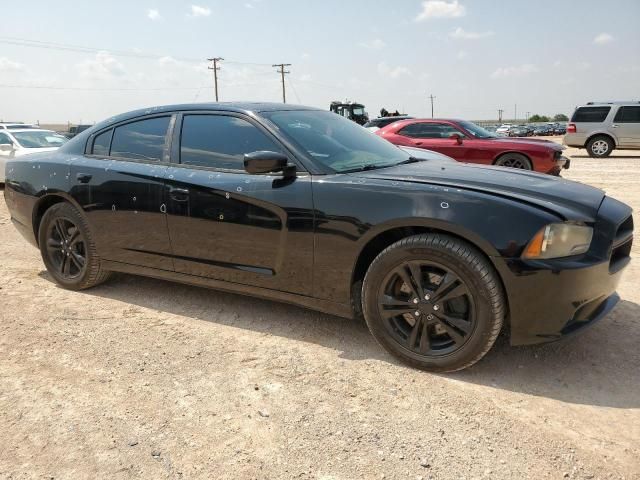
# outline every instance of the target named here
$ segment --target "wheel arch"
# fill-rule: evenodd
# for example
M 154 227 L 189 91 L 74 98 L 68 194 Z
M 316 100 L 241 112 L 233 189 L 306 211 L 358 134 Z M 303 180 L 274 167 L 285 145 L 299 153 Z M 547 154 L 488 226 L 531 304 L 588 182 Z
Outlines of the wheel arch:
M 351 306 L 358 317 L 362 314 L 361 299 L 361 286 L 368 268 L 373 261 L 382 251 L 395 242 L 412 235 L 427 233 L 438 233 L 448 235 L 468 243 L 477 249 L 488 261 L 493 268 L 505 294 L 507 317 L 509 310 L 507 290 L 502 277 L 492 258 L 500 255 L 494 246 L 475 233 L 460 226 L 436 220 L 428 221 L 412 221 L 400 221 L 385 225 L 376 229 L 363 239 L 362 246 L 358 254 L 352 270 L 351 281 Z
M 39 236 L 38 234 L 41 221 L 46 211 L 56 204 L 65 202 L 71 204 L 80 211 L 82 211 L 82 207 L 69 195 L 64 192 L 55 192 L 41 196 L 34 205 L 32 213 L 32 223 L 34 236 L 37 244 L 39 241 Z

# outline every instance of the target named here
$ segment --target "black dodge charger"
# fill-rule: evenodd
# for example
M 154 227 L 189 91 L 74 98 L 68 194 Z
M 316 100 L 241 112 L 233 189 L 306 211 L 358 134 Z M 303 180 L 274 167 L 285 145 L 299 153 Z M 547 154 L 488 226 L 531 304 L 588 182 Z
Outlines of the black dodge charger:
M 40 252 L 50 275 L 66 289 L 85 289 L 106 281 L 111 271 L 138 274 L 283 301 L 346 317 L 364 316 L 373 335 L 384 348 L 411 365 L 433 371 L 452 371 L 470 366 L 485 355 L 502 329 L 508 330 L 512 344 L 530 344 L 560 339 L 602 319 L 617 303 L 616 287 L 630 258 L 633 224 L 630 208 L 595 188 L 555 177 L 499 167 L 483 167 L 415 157 L 340 116 L 317 109 L 279 104 L 219 103 L 151 108 L 113 117 L 81 133 L 57 151 L 23 157 L 7 162 L 5 195 L 14 225 Z

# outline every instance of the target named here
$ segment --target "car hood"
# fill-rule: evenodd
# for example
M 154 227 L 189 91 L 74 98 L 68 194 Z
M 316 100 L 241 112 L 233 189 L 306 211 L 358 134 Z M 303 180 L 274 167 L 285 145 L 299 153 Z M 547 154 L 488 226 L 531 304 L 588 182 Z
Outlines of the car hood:
M 354 175 L 372 178 L 421 184 L 438 185 L 476 191 L 506 197 L 551 211 L 567 220 L 582 221 L 593 221 L 605 195 L 602 190 L 576 182 L 549 175 L 504 167 L 484 166 L 462 163 L 446 163 L 426 161 L 358 173 Z
M 555 142 L 548 140 L 543 139 L 527 138 L 521 138 L 497 137 L 489 140 L 497 145 L 501 145 L 505 147 L 520 146 L 528 146 L 547 147 L 555 150 L 562 151 L 565 147 Z

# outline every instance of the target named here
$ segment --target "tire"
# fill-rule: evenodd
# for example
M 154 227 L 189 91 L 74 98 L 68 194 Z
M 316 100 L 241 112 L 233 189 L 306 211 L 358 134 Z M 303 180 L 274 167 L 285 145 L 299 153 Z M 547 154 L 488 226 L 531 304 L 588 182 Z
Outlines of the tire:
M 84 216 L 74 207 L 68 203 L 62 202 L 52 206 L 44 214 L 39 227 L 38 237 L 40 249 L 44 264 L 50 274 L 58 284 L 67 289 L 74 290 L 81 290 L 93 287 L 107 280 L 111 273 L 103 269 L 91 232 Z
M 497 273 L 483 254 L 467 242 L 445 234 L 420 234 L 403 239 L 391 245 L 377 256 L 367 271 L 362 288 L 363 313 L 370 331 L 379 344 L 391 354 L 413 367 L 434 372 L 449 372 L 464 369 L 479 361 L 492 347 L 501 330 L 506 310 L 504 294 Z
M 595 158 L 603 158 L 607 157 L 611 154 L 615 147 L 615 146 L 611 138 L 603 135 L 599 135 L 592 138 L 588 141 L 587 146 L 587 150 L 590 157 Z
M 517 153 L 506 153 L 501 156 L 496 160 L 495 165 L 499 166 L 522 169 L 527 170 L 532 170 L 532 165 L 529 159 L 524 155 Z

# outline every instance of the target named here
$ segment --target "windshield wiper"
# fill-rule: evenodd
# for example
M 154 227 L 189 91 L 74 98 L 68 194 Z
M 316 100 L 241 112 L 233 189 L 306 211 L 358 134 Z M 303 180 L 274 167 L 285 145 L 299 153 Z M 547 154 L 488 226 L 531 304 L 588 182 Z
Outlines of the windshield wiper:
M 395 164 L 394 166 L 408 164 L 420 162 L 427 160 L 411 156 L 408 159 Z
M 377 164 L 365 164 L 358 167 L 353 168 L 344 170 L 342 170 L 338 173 L 351 173 L 371 170 L 388 167 L 394 165 L 385 164 L 381 165 Z

